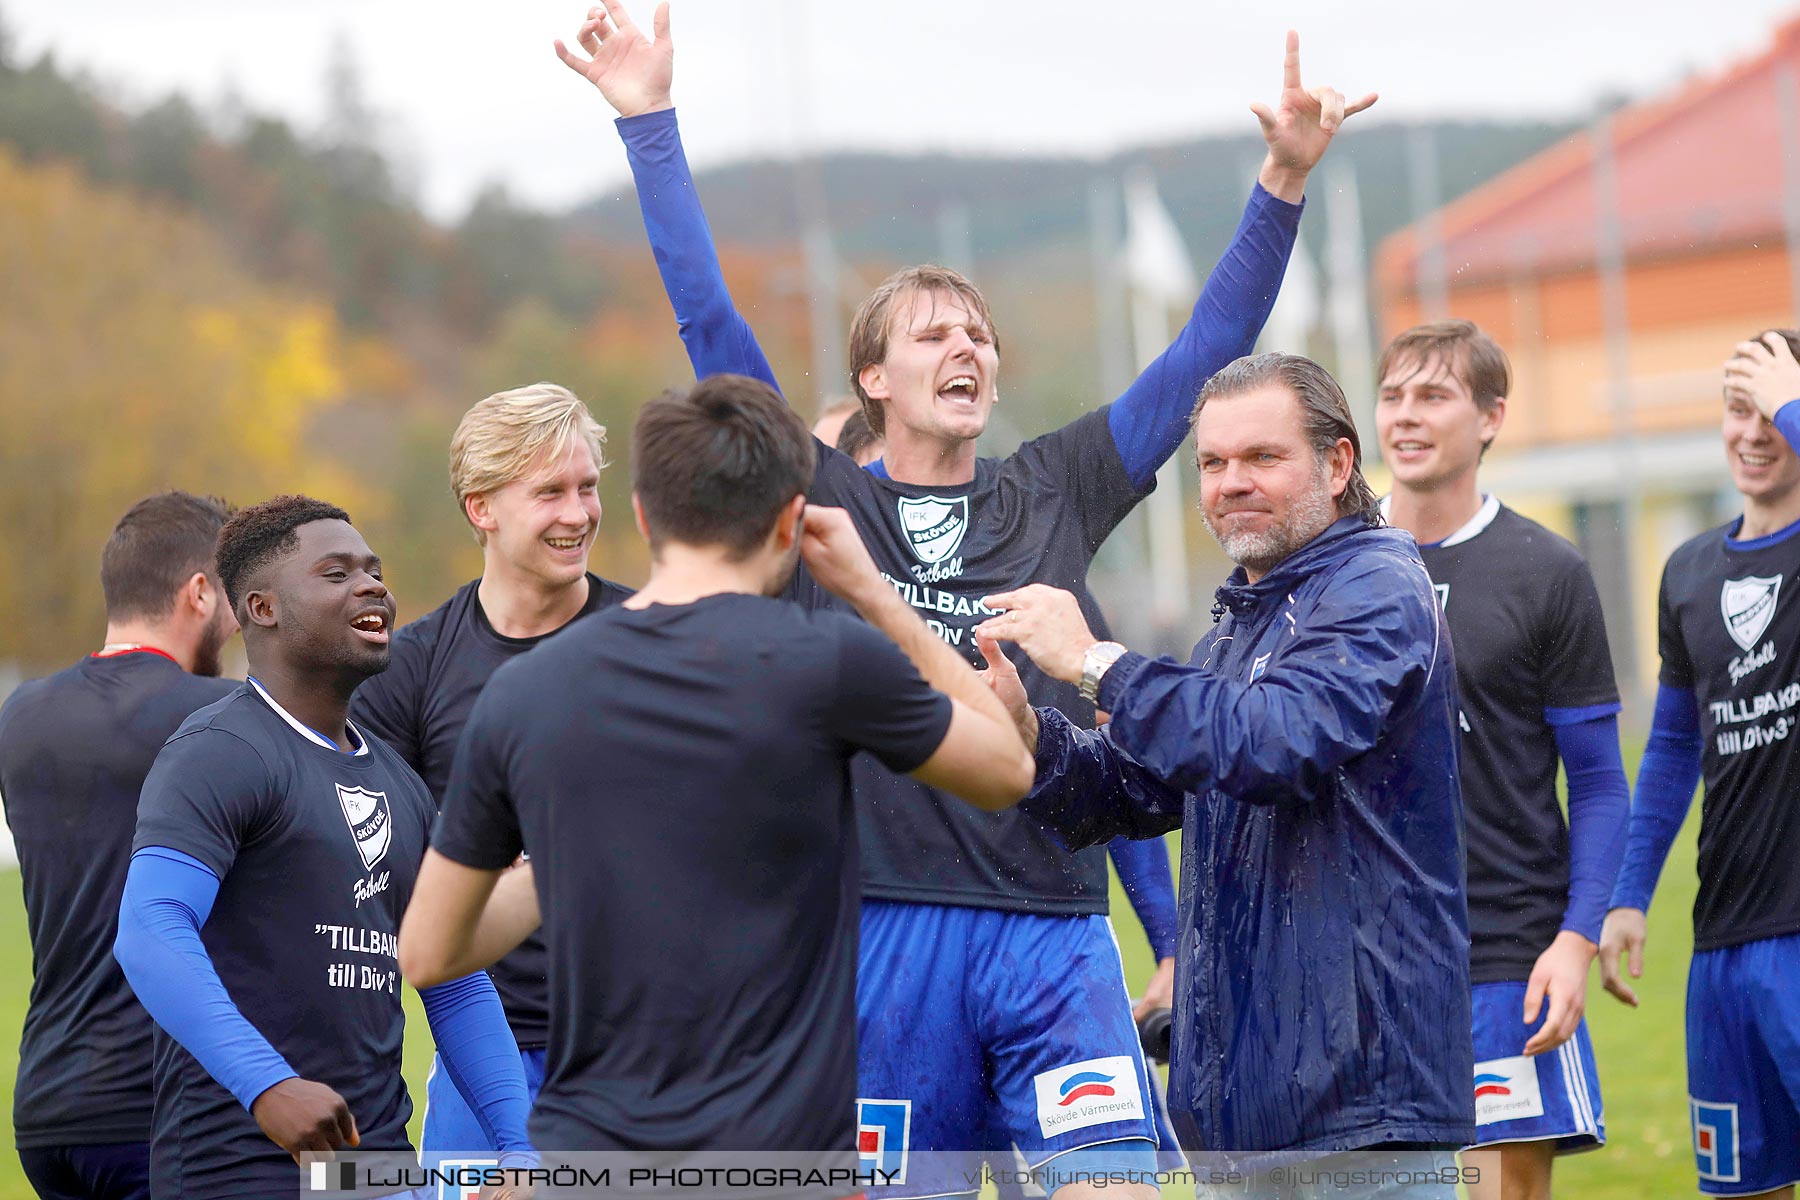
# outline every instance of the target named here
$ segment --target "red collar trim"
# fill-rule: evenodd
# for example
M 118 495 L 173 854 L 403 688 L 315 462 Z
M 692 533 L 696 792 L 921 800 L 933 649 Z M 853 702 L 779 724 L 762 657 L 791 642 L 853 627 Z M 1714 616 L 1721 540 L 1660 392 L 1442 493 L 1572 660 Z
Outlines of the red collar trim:
M 139 653 L 158 655 L 179 666 L 178 662 L 171 655 L 164 651 L 150 646 L 139 646 L 107 653 L 97 652 L 89 656 L 98 659 L 109 659 Z

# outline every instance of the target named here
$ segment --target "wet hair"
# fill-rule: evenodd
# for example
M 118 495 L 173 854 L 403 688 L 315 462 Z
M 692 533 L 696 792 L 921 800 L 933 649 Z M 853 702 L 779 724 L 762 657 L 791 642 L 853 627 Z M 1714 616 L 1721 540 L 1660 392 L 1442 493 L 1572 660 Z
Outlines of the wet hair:
M 886 361 L 895 313 L 900 304 L 915 294 L 923 293 L 959 299 L 990 333 L 996 353 L 1000 344 L 986 300 L 972 282 L 955 270 L 934 264 L 905 268 L 889 276 L 861 303 L 853 318 L 849 341 L 849 380 L 872 431 L 885 438 L 885 412 L 882 403 L 868 396 L 859 378 L 865 368 Z
M 305 496 L 286 494 L 237 511 L 218 533 L 217 560 L 220 580 L 232 609 L 243 620 L 240 606 L 252 583 L 268 566 L 296 550 L 298 543 L 297 528 L 316 521 L 337 520 L 350 523 L 350 516 L 340 507 Z
M 100 575 L 108 621 L 139 619 L 157 620 L 168 616 L 175 605 L 177 591 L 196 573 L 215 574 L 215 546 L 219 531 L 231 515 L 229 506 L 221 499 L 172 490 L 144 498 L 131 506 L 116 523 L 101 553 Z
M 1240 395 L 1269 384 L 1279 384 L 1295 395 L 1301 407 L 1304 431 L 1317 459 L 1321 462 L 1341 438 L 1349 441 L 1353 451 L 1352 473 L 1337 503 L 1340 514 L 1360 516 L 1369 526 L 1382 524 L 1377 498 L 1363 475 L 1360 438 L 1342 389 L 1330 373 L 1313 360 L 1297 355 L 1272 352 L 1236 359 L 1209 379 L 1198 397 L 1190 423 L 1196 422 L 1209 401 Z
M 642 510 L 653 554 L 669 543 L 724 547 L 735 561 L 748 557 L 766 539 L 781 508 L 810 487 L 816 463 L 817 444 L 801 420 L 770 385 L 743 375 L 712 375 L 685 392 L 668 392 L 645 405 L 635 427 L 632 460 L 633 486 Z

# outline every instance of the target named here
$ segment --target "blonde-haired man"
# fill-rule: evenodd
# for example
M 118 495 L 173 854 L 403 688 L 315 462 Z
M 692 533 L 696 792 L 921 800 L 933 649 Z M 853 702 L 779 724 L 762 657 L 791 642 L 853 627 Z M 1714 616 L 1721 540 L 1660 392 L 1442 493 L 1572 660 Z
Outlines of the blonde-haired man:
M 627 598 L 632 591 L 588 572 L 587 561 L 602 514 L 597 492 L 605 432 L 573 393 L 552 383 L 539 383 L 489 396 L 468 410 L 452 438 L 449 463 L 452 491 L 483 552 L 483 575 L 459 589 L 443 606 L 402 628 L 394 638 L 390 668 L 360 687 L 352 702 L 352 720 L 393 747 L 423 778 L 441 804 L 459 737 L 479 693 L 497 668 L 583 616 Z M 542 1081 L 549 1024 L 544 944 L 535 935 L 490 969 L 521 1053 L 533 1098 Z M 482 1150 L 497 1158 L 491 1133 L 439 1061 L 431 1069 L 421 1147 L 427 1166 L 449 1159 L 479 1161 Z

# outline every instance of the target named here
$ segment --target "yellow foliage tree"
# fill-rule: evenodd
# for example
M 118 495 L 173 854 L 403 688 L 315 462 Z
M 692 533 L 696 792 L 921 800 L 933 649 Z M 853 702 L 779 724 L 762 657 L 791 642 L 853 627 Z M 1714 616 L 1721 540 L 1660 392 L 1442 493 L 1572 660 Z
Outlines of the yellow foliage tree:
M 97 578 L 98 551 L 117 516 L 137 497 L 173 486 L 246 504 L 279 492 L 304 491 L 379 517 L 379 495 L 309 450 L 310 433 L 339 404 L 344 391 L 343 340 L 328 306 L 275 293 L 238 270 L 223 247 L 198 221 L 148 205 L 132 195 L 96 190 L 68 169 L 24 167 L 0 150 L 0 512 L 0 661 L 41 669 L 95 646 L 104 624 Z

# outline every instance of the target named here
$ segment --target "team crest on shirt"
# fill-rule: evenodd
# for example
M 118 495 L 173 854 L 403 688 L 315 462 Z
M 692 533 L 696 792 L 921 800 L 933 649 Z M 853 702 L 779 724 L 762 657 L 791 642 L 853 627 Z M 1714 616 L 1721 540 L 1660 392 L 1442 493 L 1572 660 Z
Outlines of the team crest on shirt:
M 911 550 L 923 564 L 938 564 L 952 556 L 961 544 L 968 526 L 969 500 L 965 496 L 953 498 L 927 497 L 903 497 L 898 499 L 898 515 Z
M 366 869 L 371 869 L 382 860 L 390 844 L 392 833 L 392 822 L 389 802 L 385 793 L 336 784 L 339 803 Z
M 1749 651 L 1753 649 L 1772 620 L 1783 577 L 1778 575 L 1773 577 L 1750 577 L 1724 582 L 1721 594 L 1722 615 L 1729 635 L 1742 649 Z

